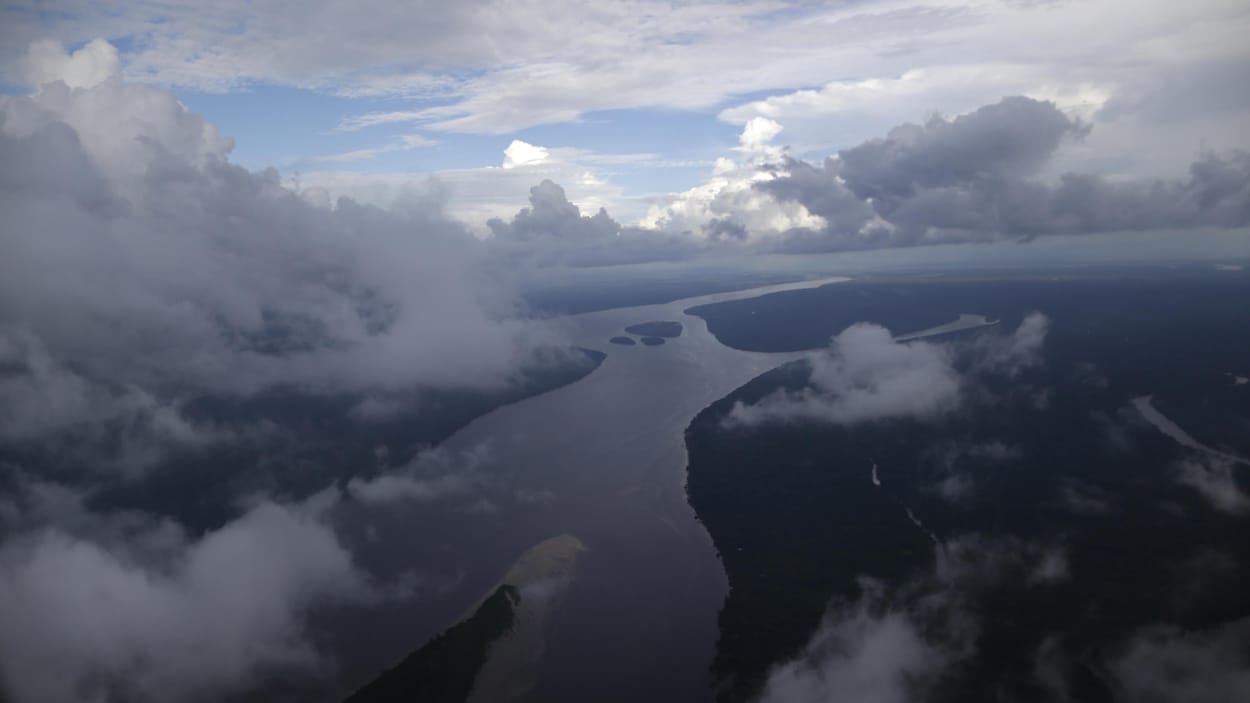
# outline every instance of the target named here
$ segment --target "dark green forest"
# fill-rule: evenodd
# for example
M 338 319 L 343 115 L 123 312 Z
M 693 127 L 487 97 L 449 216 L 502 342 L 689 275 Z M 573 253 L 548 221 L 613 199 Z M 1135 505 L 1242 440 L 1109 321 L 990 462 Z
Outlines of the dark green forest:
M 687 429 L 689 501 L 712 536 L 732 585 L 720 616 L 720 637 L 714 668 L 722 701 L 750 700 L 773 666 L 799 655 L 830 605 L 860 597 L 859 576 L 873 577 L 886 585 L 888 607 L 910 613 L 942 651 L 963 651 L 929 694 L 936 701 L 1050 700 L 1033 673 L 1044 646 L 1075 701 L 1111 700 L 1105 665 L 1132 631 L 1160 623 L 1196 630 L 1250 615 L 1250 528 L 1243 514 L 1220 511 L 1176 478 L 1179 464 L 1202 459 L 1151 427 L 1130 404 L 1134 397 L 1153 393 L 1155 406 L 1211 447 L 1250 456 L 1250 392 L 1223 373 L 1250 365 L 1250 288 L 1245 277 L 1207 278 L 884 282 L 846 284 L 699 309 L 723 341 L 755 350 L 822 346 L 847 323 L 871 319 L 901 333 L 946 322 L 963 312 L 1004 318 L 1002 325 L 940 338 L 952 349 L 966 385 L 962 408 L 932 420 L 899 419 L 844 425 L 814 421 L 731 426 L 724 422 L 735 402 L 752 403 L 778 390 L 805 388 L 810 368 L 802 361 L 767 372 L 703 411 Z M 1052 318 L 1043 364 L 1011 378 L 981 371 L 970 353 L 979 336 L 1007 335 L 1033 309 Z M 1035 577 L 1044 545 L 1063 549 L 1067 575 L 1044 584 Z M 908 519 L 908 509 L 942 542 L 936 546 Z M 957 480 L 964 493 L 954 498 L 941 489 Z M 955 614 L 975 624 L 970 630 L 953 627 Z M 1243 471 L 1234 475 L 1244 492 L 1250 487 Z M 882 486 L 870 480 L 875 462 Z M 946 608 L 920 607 L 938 599 Z

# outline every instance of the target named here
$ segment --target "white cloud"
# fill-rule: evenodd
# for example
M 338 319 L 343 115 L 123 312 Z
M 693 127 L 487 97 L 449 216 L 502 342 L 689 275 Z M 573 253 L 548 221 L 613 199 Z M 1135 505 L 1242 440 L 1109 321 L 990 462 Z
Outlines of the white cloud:
M 289 507 L 263 502 L 235 521 L 188 544 L 173 559 L 153 565 L 101 543 L 53 528 L 6 540 L 0 552 L 0 667 L 14 701 L 99 701 L 118 697 L 139 701 L 188 701 L 217 699 L 255 682 L 259 676 L 292 671 L 314 676 L 325 664 L 304 635 L 304 616 L 317 603 L 370 598 L 370 588 L 332 532 L 309 515 Z
M 765 117 L 753 117 L 745 122 L 740 138 L 741 149 L 749 153 L 759 151 L 768 146 L 784 129 L 781 124 Z
M 1049 174 L 1056 176 L 1068 170 L 1095 170 L 1117 176 L 1175 176 L 1202 150 L 1250 147 L 1242 125 L 1250 111 L 1248 96 L 1231 76 L 1250 59 L 1244 43 L 1234 38 L 1245 32 L 1250 19 L 1236 3 L 1214 0 L 1191 5 L 1118 1 L 1093 3 L 967 3 L 968 15 L 957 26 L 940 28 L 909 44 L 905 52 L 869 57 L 851 50 L 837 75 L 808 87 L 728 107 L 720 117 L 736 125 L 760 115 L 786 124 L 799 150 L 842 148 L 872 137 L 882 124 L 892 124 L 930 114 L 961 114 L 1008 94 L 1052 101 L 1069 114 L 1096 122 L 1091 140 L 1064 146 Z M 1072 34 L 1071 26 L 1101 26 L 1103 32 Z
M 513 140 L 505 150 L 502 168 L 511 169 L 520 166 L 528 166 L 541 164 L 548 161 L 550 155 L 547 149 L 519 140 Z
M 0 199 L 8 223 L 0 236 L 6 255 L 0 263 L 0 321 L 21 324 L 58 363 L 76 364 L 87 375 L 140 387 L 161 398 L 173 387 L 247 392 L 278 383 L 355 388 L 383 386 L 504 384 L 543 339 L 542 329 L 511 318 L 514 303 L 505 277 L 491 271 L 476 241 L 442 213 L 438 192 L 410 195 L 388 212 L 341 201 L 333 210 L 312 206 L 279 184 L 276 173 L 250 173 L 227 162 L 231 142 L 166 92 L 116 80 L 80 90 L 55 83 L 30 96 L 2 96 Z
M 1229 459 L 1212 456 L 1202 456 L 1181 461 L 1177 471 L 1176 478 L 1179 483 L 1193 489 L 1216 510 L 1232 514 L 1241 514 L 1250 511 L 1250 497 L 1239 487 L 1234 471 L 1234 463 Z
M 687 232 L 701 239 L 740 241 L 754 240 L 794 228 L 821 228 L 825 222 L 798 202 L 783 202 L 758 188 L 758 184 L 786 175 L 784 149 L 771 141 L 782 132 L 782 125 L 760 117 L 747 123 L 739 137 L 738 158 L 717 158 L 710 174 L 702 184 L 684 192 L 666 195 L 661 203 L 651 205 L 641 223 L 641 227 L 673 233 Z
M 847 608 L 833 608 L 798 658 L 772 670 L 759 703 L 819 703 L 835 700 L 853 701 L 857 703 L 902 703 L 920 699 L 919 692 L 948 662 L 948 655 L 927 641 L 909 613 L 884 607 L 881 601 L 880 587 L 863 580 L 864 589 L 861 598 Z
M 72 88 L 88 88 L 120 75 L 121 64 L 119 54 L 115 47 L 103 39 L 94 39 L 70 54 L 59 42 L 47 40 L 33 42 L 23 62 L 22 79 L 28 86 L 39 86 L 59 80 Z
M 1247 18 L 1240 3 L 1228 0 L 1177 3 L 1106 0 L 1097 3 L 935 2 L 920 0 L 843 4 L 737 3 L 715 0 L 678 4 L 649 0 L 603 6 L 571 2 L 494 2 L 471 5 L 370 0 L 349 10 L 330 5 L 301 8 L 297 23 L 281 2 L 224 8 L 180 1 L 129 6 L 121 13 L 104 6 L 79 6 L 50 17 L 20 6 L 10 9 L 0 40 L 0 59 L 16 61 L 33 35 L 75 44 L 99 35 L 130 38 L 134 47 L 124 56 L 128 77 L 170 85 L 225 91 L 256 83 L 298 86 L 337 94 L 407 96 L 424 102 L 344 120 L 344 129 L 415 120 L 435 129 L 503 133 L 538 124 L 575 120 L 593 111 L 654 107 L 701 110 L 756 91 L 791 91 L 731 108 L 724 116 L 738 123 L 758 115 L 785 123 L 805 146 L 841 146 L 868 137 L 869 124 L 893 124 L 927 112 L 959 113 L 1006 94 L 1026 94 L 1083 110 L 1118 100 L 1154 112 L 1148 101 L 1167 92 L 1162 76 L 1244 59 Z M 1235 128 L 1246 104 L 1225 111 L 1238 86 L 1185 81 L 1188 99 L 1164 99 L 1160 103 L 1222 106 L 1219 120 L 1187 120 L 1175 136 L 1142 120 L 1116 118 L 1122 132 L 1156 135 L 1192 154 L 1200 138 L 1246 142 Z M 1142 139 L 1113 139 L 1103 146 L 1122 155 Z M 1099 32 L 1072 32 L 1078 26 L 1098 26 Z
M 1026 317 L 1014 332 L 1004 335 L 982 335 L 964 343 L 943 344 L 923 341 L 897 342 L 888 329 L 868 322 L 852 325 L 833 338 L 829 349 L 809 356 L 811 368 L 808 387 L 798 391 L 778 391 L 753 404 L 736 403 L 725 420 L 730 425 L 753 425 L 770 422 L 815 421 L 848 424 L 898 418 L 931 419 L 959 407 L 968 375 L 975 373 L 999 373 L 1014 377 L 1020 370 L 1042 363 L 1041 349 L 1049 326 L 1049 319 L 1037 312 Z M 969 450 L 985 458 L 1001 461 L 1013 456 L 1008 446 L 990 443 Z M 955 368 L 956 352 L 970 353 L 971 369 L 963 374 Z M 965 487 L 953 484 L 949 488 L 957 493 Z
M 736 403 L 727 420 L 731 423 L 748 425 L 779 421 L 814 420 L 848 424 L 893 418 L 930 418 L 957 407 L 960 397 L 960 376 L 953 366 L 953 359 L 945 347 L 925 342 L 897 343 L 887 328 L 859 322 L 834 337 L 829 351 L 811 356 L 810 388 L 794 393 L 773 394 L 752 405 Z

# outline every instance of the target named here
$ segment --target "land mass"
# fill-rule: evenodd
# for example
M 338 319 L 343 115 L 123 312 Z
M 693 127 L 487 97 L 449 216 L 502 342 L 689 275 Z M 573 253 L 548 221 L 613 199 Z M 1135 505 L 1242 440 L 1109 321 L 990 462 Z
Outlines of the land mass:
M 1203 469 L 1201 462 L 1248 456 L 1247 399 L 1220 371 L 1250 357 L 1250 285 L 1196 278 L 1164 280 L 989 281 L 852 283 L 784 295 L 784 305 L 764 298 L 696 308 L 722 340 L 751 350 L 821 347 L 846 325 L 865 320 L 901 330 L 931 328 L 970 308 L 1003 318 L 1005 324 L 962 333 L 1004 338 L 1029 311 L 1040 310 L 1053 320 L 1041 364 L 1011 376 L 971 375 L 974 386 L 959 411 L 928 419 L 896 419 L 846 425 L 810 420 L 742 427 L 725 424 L 734 405 L 810 387 L 811 365 L 803 360 L 766 372 L 705 409 L 687 428 L 688 499 L 712 538 L 732 585 L 719 618 L 720 635 L 714 666 L 720 701 L 753 701 L 777 665 L 800 656 L 830 608 L 864 598 L 863 576 L 881 582 L 891 610 L 909 614 L 928 641 L 953 658 L 927 699 L 939 701 L 1051 700 L 1055 684 L 1076 700 L 1111 701 L 1117 695 L 1106 671 L 1143 628 L 1166 626 L 1201 634 L 1250 616 L 1250 541 L 1242 512 L 1212 500 L 1209 481 L 1224 475 L 1242 493 L 1250 492 L 1250 475 Z M 1203 437 L 1203 444 L 1180 441 L 1141 418 L 1145 392 L 1167 409 L 1167 417 Z M 975 627 L 964 634 L 932 611 L 935 602 Z M 1053 669 L 1049 683 L 1037 678 L 1039 651 Z M 976 374 L 960 357 L 955 356 L 961 374 Z
M 631 325 L 625 328 L 625 331 L 635 335 L 650 337 L 656 337 L 675 338 L 680 336 L 683 330 L 682 322 L 674 321 L 652 321 Z
M 487 660 L 487 653 L 490 645 L 512 629 L 515 618 L 515 610 L 522 601 L 521 592 L 516 586 L 505 584 L 499 586 L 476 610 L 471 616 L 445 631 L 347 698 L 343 703 L 393 703 L 397 701 L 416 703 L 463 703 L 468 699 L 478 673 Z

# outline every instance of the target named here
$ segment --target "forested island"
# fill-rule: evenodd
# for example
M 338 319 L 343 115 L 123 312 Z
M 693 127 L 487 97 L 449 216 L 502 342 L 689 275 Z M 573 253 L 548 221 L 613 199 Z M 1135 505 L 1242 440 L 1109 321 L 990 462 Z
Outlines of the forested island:
M 675 338 L 680 336 L 683 330 L 682 324 L 677 321 L 652 321 L 637 324 L 626 327 L 625 331 L 635 335 L 646 337 L 652 337 Z

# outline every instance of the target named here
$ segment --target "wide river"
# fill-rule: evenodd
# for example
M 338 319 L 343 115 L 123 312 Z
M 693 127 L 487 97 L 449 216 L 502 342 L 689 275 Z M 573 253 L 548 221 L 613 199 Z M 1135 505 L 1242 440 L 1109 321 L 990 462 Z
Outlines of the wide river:
M 510 493 L 528 500 L 496 501 L 485 510 L 455 513 L 408 504 L 357 515 L 364 561 L 373 570 L 394 574 L 413 568 L 426 593 L 400 605 L 378 608 L 349 628 L 357 631 L 359 664 L 414 647 L 444 627 L 495 583 L 526 548 L 555 535 L 571 534 L 585 543 L 572 579 L 545 627 L 546 646 L 532 700 L 550 701 L 711 700 L 709 669 L 717 636 L 717 616 L 728 586 L 712 543 L 686 501 L 684 429 L 701 409 L 762 373 L 801 355 L 741 352 L 721 345 L 708 331 L 703 319 L 683 314 L 689 307 L 846 280 L 825 279 L 689 298 L 669 303 L 594 312 L 557 319 L 571 343 L 608 354 L 599 368 L 578 382 L 496 410 L 474 421 L 441 445 L 449 453 L 474 452 L 486 456 L 482 474 L 506 478 Z M 659 320 L 681 321 L 684 333 L 660 346 L 621 346 L 607 342 L 631 324 Z M 377 634 L 394 631 L 401 625 L 402 638 Z

